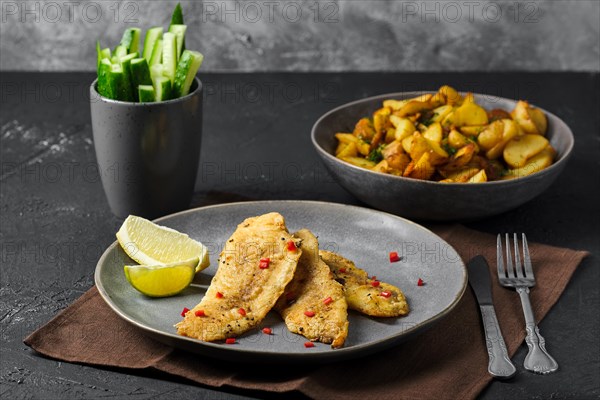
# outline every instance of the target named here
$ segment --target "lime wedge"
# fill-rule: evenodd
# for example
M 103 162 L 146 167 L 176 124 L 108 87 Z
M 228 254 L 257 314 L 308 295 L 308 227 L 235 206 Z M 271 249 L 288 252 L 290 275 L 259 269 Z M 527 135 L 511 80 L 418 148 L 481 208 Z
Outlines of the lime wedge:
M 187 235 L 167 227 L 161 226 L 143 218 L 130 215 L 123 223 L 116 236 L 121 246 L 128 256 L 140 264 L 148 266 L 154 266 L 167 264 L 180 263 L 184 260 L 200 259 L 195 268 L 196 272 L 201 271 L 210 265 L 207 249 L 203 244 L 192 239 Z
M 195 274 L 195 269 L 199 261 L 198 257 L 190 260 L 164 265 L 128 265 L 124 266 L 125 275 L 130 284 L 136 289 L 147 296 L 154 297 L 165 297 L 174 295 L 182 291 L 189 286 L 193 279 Z

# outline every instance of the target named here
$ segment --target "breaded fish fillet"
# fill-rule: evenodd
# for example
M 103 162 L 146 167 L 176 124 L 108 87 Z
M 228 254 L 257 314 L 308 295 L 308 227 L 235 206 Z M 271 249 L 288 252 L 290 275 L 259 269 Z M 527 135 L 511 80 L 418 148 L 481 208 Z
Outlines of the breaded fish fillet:
M 225 245 L 219 259 L 218 270 L 201 302 L 186 314 L 183 320 L 176 325 L 179 334 L 205 341 L 215 341 L 238 336 L 258 325 L 271 309 L 282 294 L 286 286 L 292 279 L 302 252 L 298 247 L 300 240 L 292 237 L 287 230 L 283 216 L 277 213 L 271 213 L 247 219 L 240 224 Z
M 320 258 L 317 238 L 307 228 L 292 234 L 297 238 L 301 239 L 302 254 L 293 278 L 286 288 L 283 295 L 276 304 L 275 309 L 282 315 L 288 328 L 291 332 L 300 334 L 312 341 L 319 341 L 323 343 L 330 343 L 334 349 L 343 346 L 348 333 L 347 304 L 343 291 L 342 285 L 335 281 L 333 275 L 328 267 Z
M 355 266 L 353 262 L 335 253 L 327 251 L 321 250 L 319 254 L 321 258 L 328 266 L 336 278 L 343 286 L 348 307 L 370 316 L 381 317 L 393 317 L 405 315 L 409 313 L 409 307 L 404 295 L 400 289 L 390 284 L 368 278 L 367 272 Z

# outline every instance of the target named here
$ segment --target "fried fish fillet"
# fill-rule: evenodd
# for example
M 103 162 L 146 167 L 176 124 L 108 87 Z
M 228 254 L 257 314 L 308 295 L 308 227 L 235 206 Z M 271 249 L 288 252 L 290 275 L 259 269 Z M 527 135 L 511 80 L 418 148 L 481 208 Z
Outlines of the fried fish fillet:
M 301 239 L 302 254 L 293 278 L 286 288 L 284 294 L 275 305 L 275 309 L 282 315 L 288 328 L 291 332 L 300 334 L 312 341 L 319 341 L 323 343 L 331 343 L 332 348 L 338 348 L 343 346 L 348 333 L 347 304 L 343 291 L 342 285 L 335 281 L 333 275 L 328 267 L 320 258 L 317 238 L 307 228 L 292 234 L 297 238 Z
M 185 314 L 184 319 L 176 325 L 179 334 L 205 341 L 215 341 L 238 336 L 258 325 L 271 309 L 282 294 L 286 286 L 292 279 L 302 252 L 298 247 L 300 240 L 292 237 L 287 230 L 283 216 L 277 213 L 271 213 L 247 219 L 240 224 L 224 246 L 219 258 L 218 269 L 205 295 L 199 304 Z
M 403 293 L 399 288 L 387 283 L 369 279 L 367 272 L 355 266 L 353 262 L 335 253 L 323 250 L 318 252 L 321 258 L 328 266 L 338 282 L 343 285 L 346 299 L 349 308 L 370 316 L 381 317 L 393 317 L 405 315 L 409 313 L 409 306 Z

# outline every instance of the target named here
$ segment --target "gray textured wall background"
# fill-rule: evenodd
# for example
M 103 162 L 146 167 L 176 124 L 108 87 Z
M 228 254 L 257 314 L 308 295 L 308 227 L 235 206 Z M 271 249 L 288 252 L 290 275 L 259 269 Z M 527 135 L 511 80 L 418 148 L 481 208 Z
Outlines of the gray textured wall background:
M 315 71 L 377 70 L 426 71 L 455 70 L 561 70 L 600 71 L 600 1 L 426 1 L 290 0 L 212 1 L 182 1 L 188 30 L 187 46 L 205 53 L 204 71 Z M 93 70 L 95 66 L 95 42 L 98 38 L 104 46 L 115 47 L 126 26 L 139 26 L 146 29 L 154 25 L 167 26 L 175 1 L 7 1 L 1 1 L 0 70 L 63 71 Z

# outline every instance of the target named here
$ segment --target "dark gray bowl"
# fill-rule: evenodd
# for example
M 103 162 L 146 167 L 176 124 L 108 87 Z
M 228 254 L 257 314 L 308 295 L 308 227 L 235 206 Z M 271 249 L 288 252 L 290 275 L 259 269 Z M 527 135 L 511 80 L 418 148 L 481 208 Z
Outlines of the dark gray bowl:
M 512 180 L 490 182 L 477 184 L 441 183 L 402 177 L 371 171 L 349 164 L 335 157 L 334 152 L 337 144 L 334 135 L 338 132 L 350 132 L 358 119 L 371 114 L 380 107 L 384 99 L 402 99 L 411 98 L 428 92 L 405 92 L 381 95 L 345 104 L 326 113 L 314 124 L 311 135 L 314 147 L 332 176 L 347 190 L 360 200 L 375 208 L 412 219 L 434 221 L 474 220 L 502 213 L 515 208 L 533 199 L 549 187 L 564 168 L 573 149 L 574 139 L 571 130 L 561 119 L 545 110 L 548 120 L 548 130 L 546 136 L 557 152 L 555 163 L 546 169 L 528 176 Z M 489 95 L 475 94 L 476 102 L 487 109 L 500 108 L 511 110 L 515 107 L 516 101 Z

